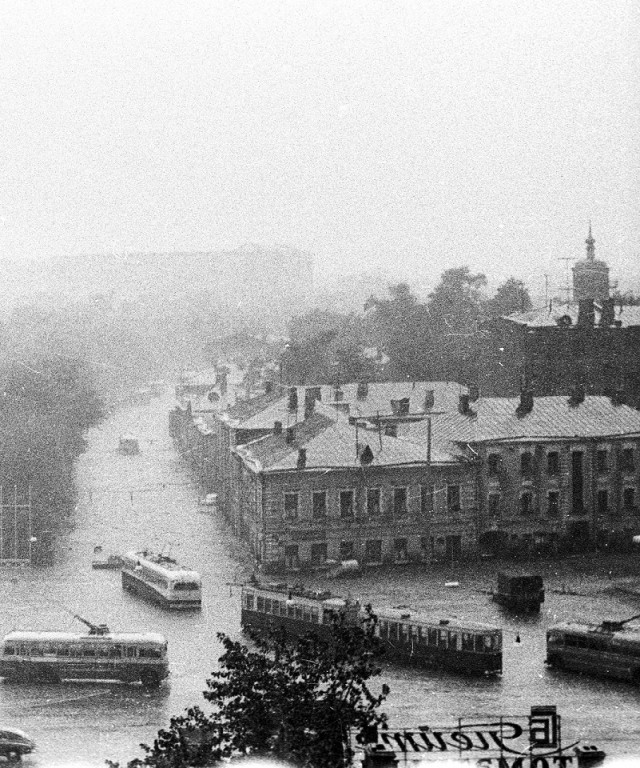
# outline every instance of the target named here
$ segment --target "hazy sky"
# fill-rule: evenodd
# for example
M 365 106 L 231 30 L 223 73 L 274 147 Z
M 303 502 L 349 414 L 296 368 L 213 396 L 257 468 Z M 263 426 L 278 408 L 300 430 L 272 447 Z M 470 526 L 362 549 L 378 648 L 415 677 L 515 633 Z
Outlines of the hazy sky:
M 566 267 L 559 257 L 582 257 L 589 218 L 592 222 L 598 255 L 610 263 L 614 277 L 640 284 L 640 4 L 632 0 L 503 0 L 350 0 L 149 2 L 1 0 L 0 7 L 0 105 L 2 122 L 0 216 L 2 254 L 18 258 L 111 250 L 215 250 L 245 243 L 288 244 L 314 253 L 320 279 L 330 272 L 385 267 L 402 275 L 438 275 L 447 267 L 464 264 L 497 278 L 515 274 L 540 291 L 545 271 L 559 278 Z

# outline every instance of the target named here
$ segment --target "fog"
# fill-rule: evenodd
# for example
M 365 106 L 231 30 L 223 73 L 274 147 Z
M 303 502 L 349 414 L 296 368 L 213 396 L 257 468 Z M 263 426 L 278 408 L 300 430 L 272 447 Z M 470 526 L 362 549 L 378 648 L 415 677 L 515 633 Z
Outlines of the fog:
M 23 2 L 6 0 L 0 9 L 1 60 L 2 184 L 0 195 L 0 248 L 7 278 L 2 299 L 48 287 L 51 260 L 78 254 L 232 249 L 249 242 L 266 247 L 283 244 L 314 254 L 317 286 L 346 273 L 382 270 L 432 286 L 443 269 L 462 264 L 487 273 L 493 285 L 511 274 L 525 280 L 534 293 L 542 293 L 545 272 L 559 285 L 564 279 L 564 257 L 582 258 L 589 219 L 592 223 L 598 255 L 610 263 L 613 278 L 636 290 L 640 287 L 638 260 L 640 151 L 638 88 L 640 11 L 633 1 L 508 3 L 491 0 L 389 2 L 382 0 L 279 2 Z

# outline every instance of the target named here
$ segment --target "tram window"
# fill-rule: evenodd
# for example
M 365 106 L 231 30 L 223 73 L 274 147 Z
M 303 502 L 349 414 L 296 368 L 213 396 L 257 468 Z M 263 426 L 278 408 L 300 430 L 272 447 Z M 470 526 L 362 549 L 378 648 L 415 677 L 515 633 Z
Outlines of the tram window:
M 409 632 L 409 625 L 405 624 L 400 624 L 401 636 L 401 637 L 404 642 L 408 642 Z
M 295 606 L 291 604 L 287 604 L 287 616 L 290 618 L 295 618 Z M 330 620 L 326 622 L 330 624 Z M 330 612 L 326 612 L 327 615 Z
M 447 630 L 439 630 L 438 635 L 438 646 L 442 648 L 448 648 L 448 634 Z
M 484 648 L 484 643 L 483 641 L 484 639 L 482 635 L 476 635 L 475 638 L 475 650 L 478 652 L 483 652 Z
M 311 609 L 307 606 L 303 606 L 303 620 L 307 623 L 311 621 L 310 610 Z
M 125 653 L 126 657 L 132 658 L 136 657 L 136 647 L 125 647 Z
M 303 619 L 303 611 L 302 606 L 295 606 L 295 617 L 298 621 Z
M 388 625 L 386 621 L 380 621 L 378 622 L 379 636 L 381 637 L 385 637 L 385 639 L 388 635 Z
M 109 651 L 109 656 L 112 658 L 120 658 L 122 655 L 122 650 L 120 646 L 110 646 Z
M 410 630 L 411 628 L 411 633 L 412 637 L 417 638 L 419 635 L 419 627 L 415 625 L 411 625 Z
M 19 655 L 24 656 L 28 656 L 29 654 L 29 647 L 25 644 L 21 644 L 20 646 Z
M 437 644 L 438 631 L 435 629 L 428 629 L 428 641 L 429 645 L 434 646 L 438 645 Z
M 253 610 L 254 608 L 254 595 L 252 594 L 246 594 L 245 597 L 245 608 L 248 610 Z
M 257 600 L 257 610 L 261 612 L 264 612 L 265 608 L 264 607 L 265 602 L 264 597 L 258 595 Z
M 267 613 L 271 613 L 272 611 L 272 600 L 268 598 L 265 599 L 264 607 L 264 611 Z
M 14 646 L 8 646 L 8 645 L 4 647 L 4 655 L 15 655 L 16 651 Z
M 196 582 L 178 582 L 173 585 L 174 591 L 189 591 L 198 590 L 199 586 Z
M 389 639 L 397 640 L 398 636 L 398 624 L 394 622 L 390 622 L 389 625 Z
M 35 656 L 43 656 L 43 649 L 41 646 L 37 645 L 32 645 L 30 648 L 30 655 Z
M 428 642 L 428 629 L 425 627 L 421 627 L 419 631 L 419 642 L 425 646 Z
M 108 646 L 101 646 L 96 649 L 96 655 L 102 658 L 106 658 L 109 654 L 109 650 Z
M 462 634 L 462 650 L 469 651 L 473 651 L 474 647 L 473 642 L 474 641 L 473 634 L 464 632 Z
M 150 648 L 139 648 L 138 651 L 138 656 L 142 658 L 161 658 L 161 653 L 158 649 Z
M 496 649 L 495 648 L 495 642 L 496 638 L 494 636 L 488 635 L 484 637 L 484 649 L 488 651 Z
M 459 637 L 457 633 L 450 632 L 449 635 L 448 644 L 450 649 L 454 650 L 458 650 L 458 641 Z
M 95 657 L 96 653 L 96 649 L 92 647 L 85 647 L 83 650 L 83 656 L 88 657 Z
M 319 610 L 316 608 L 311 607 L 311 621 L 314 623 L 319 623 Z
M 44 646 L 43 650 L 45 655 L 56 655 L 57 650 L 55 646 L 51 644 L 48 644 Z

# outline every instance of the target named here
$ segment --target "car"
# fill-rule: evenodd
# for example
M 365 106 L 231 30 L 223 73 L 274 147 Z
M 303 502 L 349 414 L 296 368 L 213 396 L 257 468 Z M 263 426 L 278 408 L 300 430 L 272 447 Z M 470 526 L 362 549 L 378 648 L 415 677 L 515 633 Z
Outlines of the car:
M 6 757 L 8 761 L 20 761 L 22 755 L 31 753 L 36 747 L 35 742 L 24 732 L 17 728 L 0 726 L 0 755 Z

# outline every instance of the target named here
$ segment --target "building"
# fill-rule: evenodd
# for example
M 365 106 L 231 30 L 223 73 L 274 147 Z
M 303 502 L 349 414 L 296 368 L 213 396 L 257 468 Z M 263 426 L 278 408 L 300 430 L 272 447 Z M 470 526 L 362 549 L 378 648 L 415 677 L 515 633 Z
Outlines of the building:
M 490 552 L 549 550 L 630 544 L 632 535 L 640 533 L 640 412 L 607 397 L 586 395 L 576 388 L 570 396 L 533 397 L 527 390 L 518 398 L 482 398 L 473 403 L 463 396 L 459 411 L 433 417 L 430 431 L 434 450 L 465 455 L 474 465 L 479 550 Z M 416 422 L 406 428 L 408 438 L 424 443 L 427 439 L 428 425 Z
M 458 558 L 476 545 L 473 475 L 465 458 L 433 450 L 428 458 L 428 448 L 361 425 L 336 408 L 317 404 L 304 421 L 285 428 L 277 421 L 269 434 L 233 449 L 232 504 L 234 529 L 248 542 L 256 558 L 266 570 L 322 569 L 341 561 L 354 559 L 365 565 L 398 564 L 444 557 Z M 433 492 L 446 487 L 445 494 Z
M 479 355 L 483 362 L 479 374 L 479 388 L 484 396 L 515 396 L 525 386 L 532 389 L 536 395 L 567 395 L 573 386 L 579 383 L 589 395 L 616 395 L 636 407 L 640 406 L 640 307 L 616 305 L 609 295 L 609 269 L 605 262 L 595 259 L 595 242 L 589 229 L 586 258 L 576 263 L 573 269 L 573 301 L 568 303 L 550 302 L 548 306 L 524 313 L 517 313 L 491 321 L 482 328 Z

